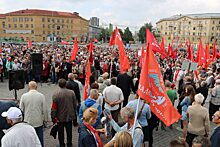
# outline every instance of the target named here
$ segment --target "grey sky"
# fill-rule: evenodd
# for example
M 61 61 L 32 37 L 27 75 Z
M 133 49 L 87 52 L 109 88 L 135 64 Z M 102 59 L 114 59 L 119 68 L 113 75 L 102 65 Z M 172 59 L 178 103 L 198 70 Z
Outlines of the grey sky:
M 134 29 L 139 27 L 145 23 L 150 21 L 154 24 L 160 19 L 165 17 L 169 17 L 176 14 L 204 13 L 216 13 L 220 12 L 220 0 L 0 0 L 0 13 L 4 13 L 21 9 L 32 8 L 45 9 L 61 11 L 74 12 L 79 12 L 80 15 L 87 19 L 93 16 L 96 16 L 100 18 L 101 24 L 107 24 L 111 22 L 115 25 L 119 25 L 129 26 Z

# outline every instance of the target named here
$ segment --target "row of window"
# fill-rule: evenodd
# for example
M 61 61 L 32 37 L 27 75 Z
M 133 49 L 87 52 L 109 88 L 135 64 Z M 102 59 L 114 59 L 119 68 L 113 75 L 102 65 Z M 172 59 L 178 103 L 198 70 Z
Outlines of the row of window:
M 192 27 L 192 31 L 193 30 L 206 30 L 207 28 L 208 27 L 199 26 L 197 27 Z M 177 27 L 173 27 L 171 26 L 169 27 L 165 27 L 166 30 L 170 29 L 168 30 L 175 30 L 173 31 L 177 30 Z M 214 25 L 211 29 L 212 31 L 219 30 L 220 30 L 220 27 L 218 26 L 214 27 Z M 182 26 L 182 29 L 185 30 L 187 29 L 188 31 L 191 27 L 192 26 Z M 161 26 L 160 29 L 163 30 L 163 26 Z
M 205 24 L 209 23 L 208 22 L 207 20 L 201 21 L 192 21 L 192 22 L 190 21 L 188 21 L 188 22 L 184 20 L 180 22 L 183 24 L 187 24 L 191 25 L 192 23 L 193 22 L 194 25 L 197 24 L 202 24 L 200 25 Z M 170 24 L 168 25 L 174 25 L 172 24 L 177 25 L 181 23 L 179 22 L 168 22 L 170 23 L 166 22 L 166 25 Z M 220 24 L 220 23 L 219 19 L 218 21 L 214 21 L 214 20 L 210 22 L 213 24 Z
M 196 33 L 194 32 L 191 34 L 190 32 L 186 33 L 184 31 L 183 35 L 191 35 L 196 36 Z M 200 31 L 198 34 L 197 32 L 197 36 L 203 36 L 201 35 L 205 36 L 208 34 L 206 32 L 202 34 Z M 215 36 L 213 35 L 218 36 L 218 34 L 220 38 L 220 33 L 213 33 L 212 31 L 211 36 Z M 165 35 L 170 35 L 173 33 L 169 32 L 169 34 L 166 32 L 165 32 Z M 178 35 L 175 31 L 173 34 L 174 36 L 177 35 Z
M 12 22 L 10 21 L 17 22 L 29 22 L 29 21 L 33 22 L 33 18 L 31 17 L 32 18 L 26 17 L 16 17 L 10 18 L 9 16 L 8 21 L 8 22 Z
M 31 25 L 27 24 L 23 25 L 24 24 L 20 24 L 19 27 L 22 28 L 30 28 L 28 27 L 33 28 L 34 28 L 34 25 L 32 23 Z M 8 28 L 12 28 L 12 25 L 10 24 L 8 24 Z M 14 24 L 14 28 L 18 28 L 18 25 L 16 24 Z M 5 28 L 5 25 L 2 27 Z
M 49 18 L 45 19 L 47 18 L 42 18 L 42 22 L 47 22 L 45 21 L 50 22 L 56 23 L 54 22 L 59 23 L 61 23 L 59 22 L 65 23 L 65 20 L 64 19 L 60 20 L 60 19 Z M 73 20 L 71 20 L 67 19 L 66 22 L 67 23 L 71 22 L 72 24 L 73 22 Z

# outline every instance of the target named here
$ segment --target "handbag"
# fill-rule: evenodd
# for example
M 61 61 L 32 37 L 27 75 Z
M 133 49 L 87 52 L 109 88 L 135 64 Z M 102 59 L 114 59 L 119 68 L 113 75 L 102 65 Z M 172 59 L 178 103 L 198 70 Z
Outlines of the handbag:
M 58 125 L 56 124 L 54 125 L 53 126 L 50 131 L 50 135 L 54 137 L 55 140 L 58 132 Z

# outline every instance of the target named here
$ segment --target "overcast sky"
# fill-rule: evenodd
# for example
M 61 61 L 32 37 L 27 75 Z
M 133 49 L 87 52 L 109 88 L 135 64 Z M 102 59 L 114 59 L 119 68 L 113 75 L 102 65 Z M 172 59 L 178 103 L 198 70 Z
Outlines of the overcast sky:
M 151 22 L 155 25 L 156 22 L 162 18 L 169 17 L 176 14 L 206 13 L 220 13 L 220 0 L 0 0 L 0 13 L 5 13 L 17 10 L 29 8 L 30 9 L 36 8 L 39 9 L 46 9 L 59 11 L 74 12 L 79 12 L 80 15 L 88 20 L 91 17 L 95 16 L 100 18 L 100 24 L 107 24 L 111 22 L 115 25 L 122 26 L 129 26 L 133 29 L 137 29 L 142 25 L 147 22 Z

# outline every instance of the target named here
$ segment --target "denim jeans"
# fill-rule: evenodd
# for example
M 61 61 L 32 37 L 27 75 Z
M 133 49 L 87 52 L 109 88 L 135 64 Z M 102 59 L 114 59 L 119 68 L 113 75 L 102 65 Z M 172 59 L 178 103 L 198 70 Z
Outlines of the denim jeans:
M 43 126 L 39 126 L 41 127 L 36 127 L 34 128 L 39 139 L 41 143 L 42 147 L 44 147 L 44 142 L 43 137 L 44 139 L 43 132 Z

